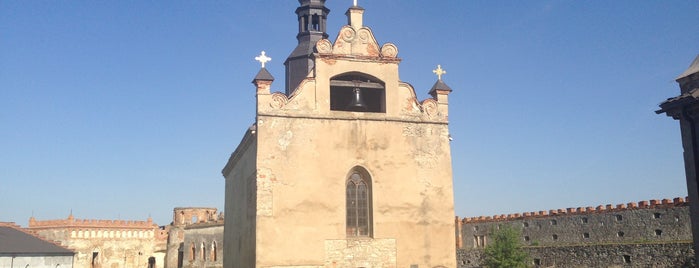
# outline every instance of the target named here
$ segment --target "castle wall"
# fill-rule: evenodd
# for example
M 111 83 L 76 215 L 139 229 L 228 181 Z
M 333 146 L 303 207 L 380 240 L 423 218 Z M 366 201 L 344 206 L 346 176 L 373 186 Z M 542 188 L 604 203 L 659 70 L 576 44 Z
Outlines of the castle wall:
M 691 248 L 692 234 L 688 203 L 682 198 L 655 200 L 624 204 L 582 208 L 572 208 L 488 217 L 469 218 L 458 220 L 457 238 L 460 234 L 458 262 L 461 267 L 478 267 L 481 250 L 490 243 L 488 234 L 504 225 L 520 230 L 522 242 L 529 252 L 532 258 L 544 268 L 554 264 L 558 267 L 609 267 L 631 263 L 636 267 L 682 267 L 673 265 L 666 266 L 660 264 L 684 262 L 694 254 Z M 632 262 L 623 262 L 628 259 Z
M 95 220 L 88 220 L 74 219 L 71 214 L 69 218 L 62 220 L 35 221 L 34 217 L 30 219 L 28 229 L 42 238 L 55 241 L 76 252 L 74 263 L 74 268 L 120 268 L 147 267 L 158 268 L 163 268 L 166 251 L 167 232 L 161 229 L 149 219 L 148 221 Z
M 696 267 L 692 264 L 694 252 L 691 241 L 679 242 L 636 243 L 624 244 L 600 244 L 540 247 L 524 247 L 531 257 L 530 261 L 531 267 L 588 267 L 593 268 L 610 267 Z M 483 251 L 459 249 L 457 252 L 458 268 L 479 268 Z

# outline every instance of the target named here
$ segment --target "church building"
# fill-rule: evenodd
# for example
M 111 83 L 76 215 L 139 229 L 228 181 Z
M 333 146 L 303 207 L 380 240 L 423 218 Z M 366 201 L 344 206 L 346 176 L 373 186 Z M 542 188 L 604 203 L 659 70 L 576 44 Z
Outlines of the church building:
M 408 267 L 413 268 L 456 267 L 454 206 L 448 114 L 448 97 L 452 90 L 440 78 L 446 72 L 438 66 L 436 82 L 432 88 L 418 91 L 427 97 L 420 101 L 413 86 L 399 78 L 398 47 L 391 43 L 379 44 L 370 28 L 363 24 L 364 9 L 354 3 L 347 11 L 348 24 L 341 28 L 334 42 L 328 39 L 326 21 L 330 10 L 325 7 L 325 0 L 299 0 L 297 45 L 285 62 L 284 92 L 271 92 L 274 77 L 263 67 L 269 59 L 264 53 L 258 57 L 262 67 L 252 81 L 256 92 L 255 122 L 247 131 L 222 171 L 225 181 L 225 221 L 223 255 L 224 267 Z

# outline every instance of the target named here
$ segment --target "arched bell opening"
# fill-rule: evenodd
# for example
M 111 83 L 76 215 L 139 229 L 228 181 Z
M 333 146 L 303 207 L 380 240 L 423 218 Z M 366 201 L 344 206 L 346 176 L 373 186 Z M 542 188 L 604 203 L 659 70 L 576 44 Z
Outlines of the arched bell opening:
M 369 112 L 378 113 L 385 113 L 385 86 L 384 82 L 372 76 L 363 73 L 355 72 L 350 73 L 345 73 L 331 78 L 330 83 L 330 109 L 337 111 Z

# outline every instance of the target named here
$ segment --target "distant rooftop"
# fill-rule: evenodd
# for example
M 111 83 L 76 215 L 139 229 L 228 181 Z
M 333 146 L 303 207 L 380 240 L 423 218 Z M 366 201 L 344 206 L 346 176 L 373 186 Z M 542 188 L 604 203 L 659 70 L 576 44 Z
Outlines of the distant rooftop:
M 28 254 L 64 255 L 73 255 L 74 252 L 70 250 L 44 240 L 12 227 L 6 226 L 0 226 L 0 255 L 13 254 L 19 255 Z

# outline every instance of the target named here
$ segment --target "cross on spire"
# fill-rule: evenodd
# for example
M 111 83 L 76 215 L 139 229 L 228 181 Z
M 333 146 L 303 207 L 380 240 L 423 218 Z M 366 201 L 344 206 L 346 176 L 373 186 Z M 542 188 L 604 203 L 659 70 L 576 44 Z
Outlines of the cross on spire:
M 357 4 L 357 0 L 354 0 L 353 3 L 353 4 L 355 7 L 359 4 Z
M 441 80 L 442 75 L 446 74 L 447 72 L 441 68 L 441 65 L 439 65 L 438 64 L 437 69 L 433 70 L 433 74 L 434 73 L 438 76 L 438 80 Z
M 255 56 L 255 60 L 261 63 L 261 67 L 264 68 L 265 68 L 265 63 L 270 61 L 273 60 L 269 57 L 265 55 L 265 51 L 261 51 L 261 55 L 260 55 L 256 57 Z

